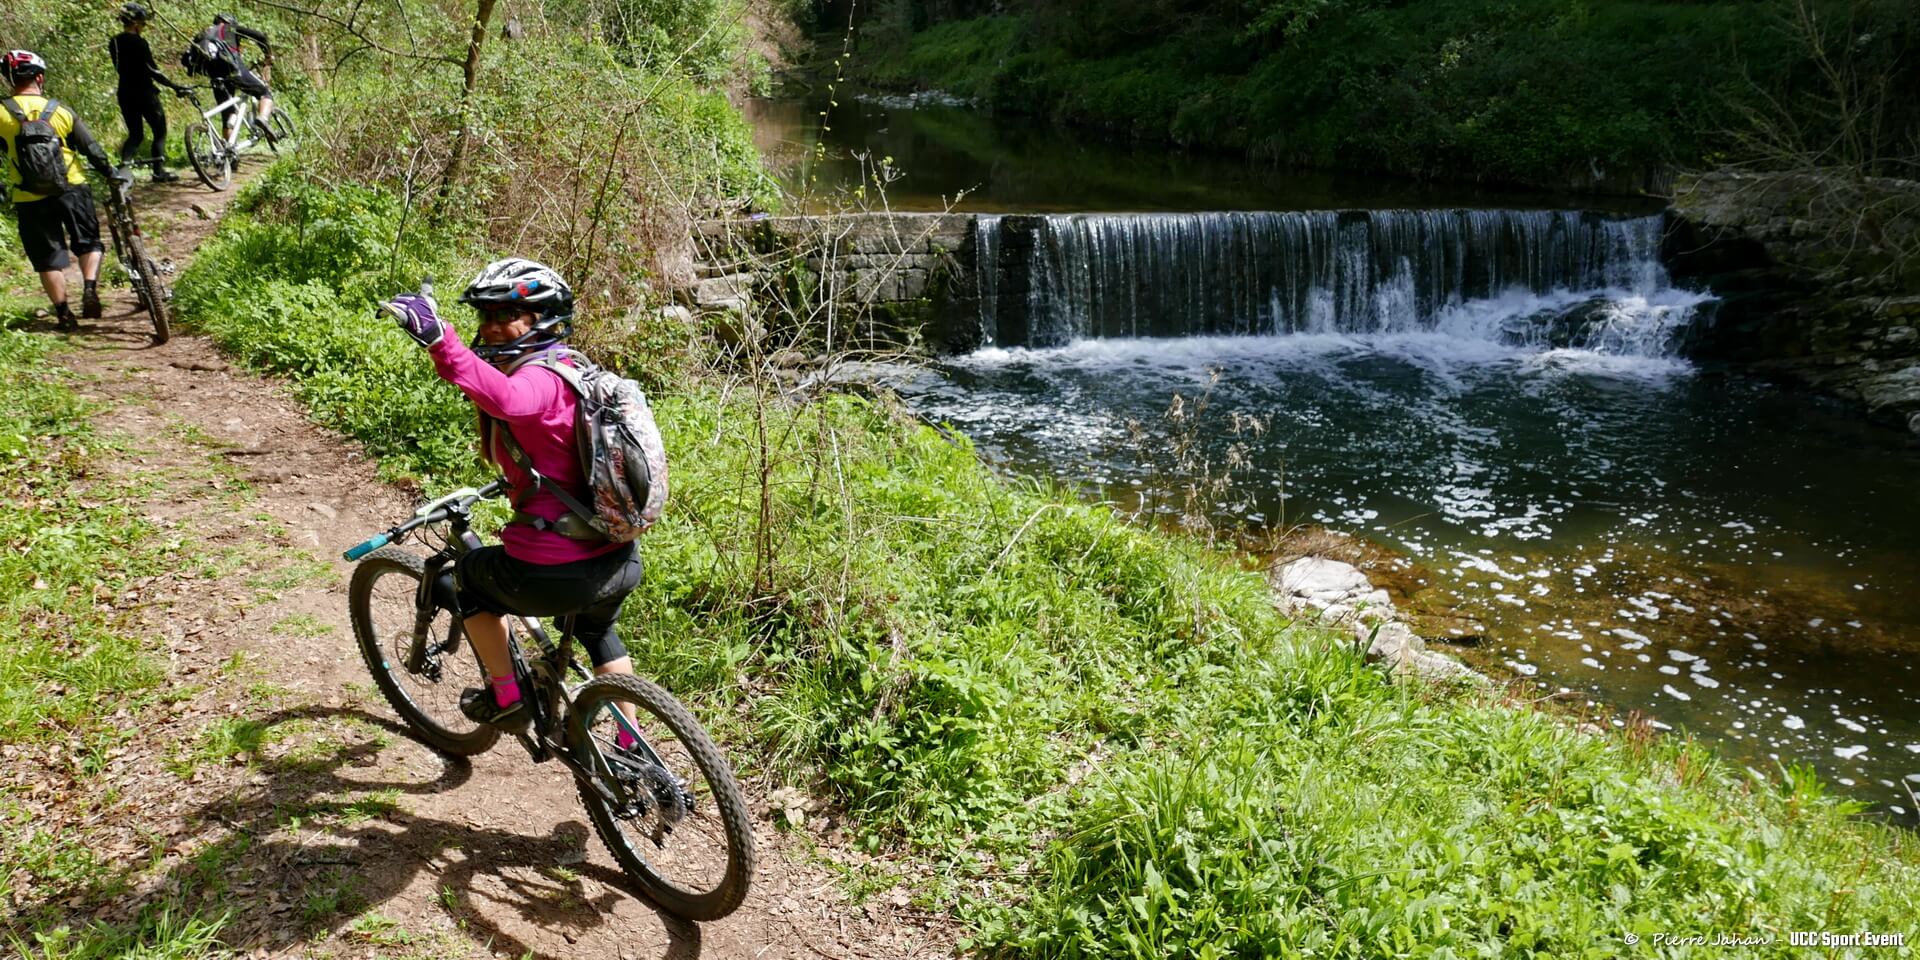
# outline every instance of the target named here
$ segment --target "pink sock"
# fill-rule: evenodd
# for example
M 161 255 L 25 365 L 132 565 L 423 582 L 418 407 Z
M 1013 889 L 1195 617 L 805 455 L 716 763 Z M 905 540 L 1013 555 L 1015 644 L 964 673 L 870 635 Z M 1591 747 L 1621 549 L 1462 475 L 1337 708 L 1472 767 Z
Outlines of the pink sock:
M 490 679 L 497 705 L 504 708 L 520 701 L 522 696 L 516 680 L 512 675 L 498 677 L 494 677 Z
M 637 737 L 624 727 L 620 727 L 617 731 L 615 742 L 617 747 L 624 750 L 632 748 L 638 741 Z

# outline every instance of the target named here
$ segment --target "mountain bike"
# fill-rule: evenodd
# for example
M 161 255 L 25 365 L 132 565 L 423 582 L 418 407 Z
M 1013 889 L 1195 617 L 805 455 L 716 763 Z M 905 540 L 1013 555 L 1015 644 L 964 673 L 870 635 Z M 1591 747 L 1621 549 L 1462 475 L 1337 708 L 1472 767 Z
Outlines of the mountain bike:
M 200 181 L 216 191 L 228 188 L 241 155 L 262 141 L 274 152 L 291 145 L 295 136 L 295 125 L 285 104 L 276 100 L 272 113 L 264 129 L 257 119 L 258 101 L 242 91 L 205 110 L 195 88 L 190 88 L 186 95 L 201 117 L 188 125 L 184 133 L 185 152 Z M 236 115 L 230 127 L 225 120 L 230 110 Z
M 645 895 L 668 912 L 691 921 L 712 921 L 732 913 L 744 899 L 752 876 L 754 854 L 747 808 L 730 766 L 692 714 L 661 686 L 631 675 L 591 675 L 572 654 L 571 617 L 554 618 L 561 634 L 555 642 L 535 617 L 510 617 L 508 623 L 514 675 L 520 684 L 531 724 L 517 736 L 536 763 L 555 759 L 572 772 L 581 801 L 607 849 Z M 345 551 L 345 559 L 358 562 L 351 579 L 349 601 L 353 632 L 370 673 L 385 698 L 427 744 L 452 755 L 472 756 L 492 748 L 502 731 L 467 719 L 458 706 L 463 687 L 489 689 L 484 668 L 464 639 L 453 569 L 460 557 L 482 544 L 470 527 L 473 505 L 503 494 L 504 481 L 477 488 L 463 488 L 419 507 L 411 518 Z M 394 544 L 415 534 L 432 552 L 424 557 Z M 617 746 L 622 731 L 631 738 L 631 747 Z
M 154 328 L 153 343 L 160 344 L 167 342 L 170 336 L 169 311 L 170 292 L 162 281 L 162 268 L 147 252 L 143 233 L 135 217 L 130 194 L 130 180 L 111 180 L 109 184 L 106 204 L 114 254 L 119 265 L 125 273 L 143 308 L 149 313 Z

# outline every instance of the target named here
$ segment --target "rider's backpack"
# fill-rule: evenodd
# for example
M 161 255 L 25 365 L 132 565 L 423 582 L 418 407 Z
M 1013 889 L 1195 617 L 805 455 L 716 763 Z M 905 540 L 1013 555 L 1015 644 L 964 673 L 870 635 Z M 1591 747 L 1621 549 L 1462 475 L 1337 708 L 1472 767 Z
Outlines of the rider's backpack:
M 48 99 L 36 118 L 28 119 L 16 98 L 4 100 L 4 107 L 20 127 L 14 139 L 12 164 L 20 176 L 20 188 L 23 192 L 52 196 L 64 192 L 69 184 L 64 140 L 53 126 L 52 121 L 58 106 L 54 100 Z
M 227 44 L 209 28 L 194 37 L 181 57 L 181 66 L 192 76 L 202 76 L 214 79 L 222 79 L 236 72 Z
M 607 541 L 630 542 L 648 529 L 662 514 L 668 491 L 664 444 L 643 391 L 636 382 L 599 367 L 577 351 L 562 347 L 530 355 L 515 363 L 508 372 L 529 364 L 545 367 L 559 375 L 576 393 L 576 433 L 583 475 L 587 478 L 592 504 L 584 504 L 533 469 L 531 461 L 508 430 L 500 432 L 508 453 L 520 468 Z

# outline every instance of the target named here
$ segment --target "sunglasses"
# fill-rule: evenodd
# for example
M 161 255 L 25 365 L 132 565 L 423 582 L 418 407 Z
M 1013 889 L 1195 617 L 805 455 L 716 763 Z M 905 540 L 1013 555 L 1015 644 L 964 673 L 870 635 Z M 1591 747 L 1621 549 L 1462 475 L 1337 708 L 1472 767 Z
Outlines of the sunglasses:
M 483 325 L 497 325 L 513 323 L 524 315 L 529 315 L 533 312 L 509 305 L 487 306 L 478 309 L 479 321 Z

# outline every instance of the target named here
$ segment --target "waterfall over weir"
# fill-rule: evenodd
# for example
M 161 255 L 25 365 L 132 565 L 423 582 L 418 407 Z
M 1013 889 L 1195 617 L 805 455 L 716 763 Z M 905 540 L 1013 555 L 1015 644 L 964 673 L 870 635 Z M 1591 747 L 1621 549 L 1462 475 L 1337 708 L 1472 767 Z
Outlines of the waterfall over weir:
M 1670 291 L 1659 257 L 1662 217 L 1620 217 L 1580 211 L 1462 210 L 1361 211 L 980 216 L 974 228 L 981 343 L 1046 348 L 1084 338 L 1311 333 L 1388 334 L 1434 331 L 1534 345 L 1585 348 L 1614 353 L 1671 353 L 1701 297 Z

